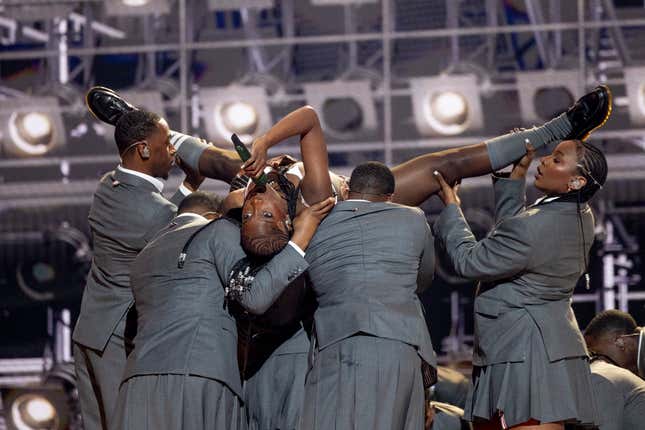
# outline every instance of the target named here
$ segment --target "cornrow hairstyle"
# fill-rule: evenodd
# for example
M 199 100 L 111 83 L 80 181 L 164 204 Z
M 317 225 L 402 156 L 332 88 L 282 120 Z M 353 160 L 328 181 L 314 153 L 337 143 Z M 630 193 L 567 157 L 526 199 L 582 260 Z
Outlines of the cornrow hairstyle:
M 154 113 L 142 110 L 133 110 L 122 115 L 116 123 L 114 134 L 115 141 L 120 154 L 122 155 L 133 143 L 147 139 L 153 132 L 157 130 L 158 123 L 161 119 L 160 116 Z
M 590 277 L 588 267 L 588 257 L 586 241 L 583 224 L 581 208 L 581 204 L 589 201 L 604 184 L 606 180 L 608 170 L 606 158 L 600 150 L 587 142 L 576 140 L 576 151 L 578 160 L 577 165 L 578 172 L 586 179 L 586 183 L 581 189 L 572 191 L 567 194 L 575 194 L 575 199 L 577 206 L 578 221 L 582 242 L 582 250 L 584 266 L 584 271 L 583 275 L 586 289 L 590 290 Z
M 583 188 L 579 192 L 581 202 L 588 202 L 595 194 L 603 186 L 606 181 L 608 170 L 607 162 L 605 157 L 601 150 L 587 142 L 580 141 L 576 141 L 576 147 L 578 159 L 578 171 L 585 178 L 587 182 Z
M 260 235 L 256 234 L 252 237 L 243 233 L 241 239 L 243 249 L 250 257 L 261 260 L 269 258 L 281 251 L 287 244 L 290 239 L 292 232 L 287 233 L 274 226 L 270 231 Z M 299 192 L 299 187 L 295 187 L 291 181 L 282 172 L 271 172 L 269 175 L 269 183 L 274 182 L 279 186 L 280 193 L 286 201 L 289 218 L 293 221 L 296 215 L 296 211 Z

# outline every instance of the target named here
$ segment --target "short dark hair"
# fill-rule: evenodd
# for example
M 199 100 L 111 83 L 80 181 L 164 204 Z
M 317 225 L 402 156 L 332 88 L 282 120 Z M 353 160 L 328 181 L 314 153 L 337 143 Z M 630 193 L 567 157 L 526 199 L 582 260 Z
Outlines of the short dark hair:
M 584 332 L 585 337 L 590 338 L 597 338 L 609 333 L 620 335 L 636 333 L 637 329 L 637 324 L 633 317 L 628 313 L 617 310 L 606 310 L 596 315 L 589 323 Z
M 136 142 L 147 139 L 153 132 L 157 130 L 158 123 L 162 117 L 154 113 L 143 110 L 133 110 L 122 115 L 117 122 L 115 127 L 114 136 L 120 155 L 131 145 Z
M 212 193 L 201 191 L 195 191 L 183 199 L 179 205 L 178 210 L 178 214 L 189 212 L 200 214 L 207 212 L 221 212 L 222 198 Z
M 395 188 L 395 181 L 393 173 L 385 164 L 374 161 L 370 161 L 358 165 L 352 172 L 349 183 L 349 192 L 378 195 L 388 195 L 393 193 Z

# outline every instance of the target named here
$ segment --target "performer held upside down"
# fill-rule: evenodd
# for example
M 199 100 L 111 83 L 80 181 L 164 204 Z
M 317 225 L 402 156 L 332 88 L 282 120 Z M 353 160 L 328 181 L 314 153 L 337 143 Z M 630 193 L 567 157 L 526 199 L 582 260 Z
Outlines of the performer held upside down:
M 270 184 L 265 187 L 250 186 L 246 191 L 246 200 L 239 199 L 240 204 L 244 203 L 243 214 L 243 243 L 247 253 L 257 256 L 271 255 L 286 245 L 289 237 L 291 220 L 297 211 L 309 202 L 315 202 L 332 194 L 332 183 L 336 182 L 328 171 L 326 150 L 320 126 L 314 111 L 309 108 L 302 108 L 289 115 L 273 127 L 253 148 L 253 157 L 246 165 L 249 175 L 257 175 L 264 167 L 268 147 L 291 135 L 300 134 L 303 164 L 284 175 L 270 174 Z M 609 111 L 608 94 L 604 88 L 597 88 L 578 102 L 571 110 L 541 127 L 508 135 L 477 145 L 421 156 L 393 169 L 396 187 L 392 200 L 416 206 L 440 188 L 432 178 L 431 172 L 437 169 L 443 170 L 451 181 L 461 177 L 481 175 L 511 163 L 525 153 L 524 141 L 529 138 L 536 147 L 565 138 L 582 138 L 605 121 Z M 218 165 L 207 161 L 223 155 L 193 139 L 180 137 L 184 141 L 178 151 L 184 160 L 188 160 L 208 177 L 215 173 L 209 166 Z M 383 194 L 392 194 L 392 189 L 385 193 L 374 193 L 364 188 L 356 188 L 353 197 L 372 201 L 381 199 Z M 406 282 L 404 300 L 415 301 L 409 294 L 410 289 Z M 394 316 L 397 312 L 383 312 L 384 315 Z M 395 411 L 389 415 L 399 417 L 403 415 Z M 427 354 L 423 354 L 426 361 L 432 361 Z M 342 327 L 346 331 L 351 331 L 353 327 Z M 352 416 L 353 412 L 349 411 L 344 417 Z M 422 252 L 415 255 L 418 262 Z M 317 402 L 308 402 L 311 407 Z M 313 420 L 318 423 L 319 415 Z M 356 305 L 362 307 L 359 300 Z M 216 173 L 221 175 L 221 169 Z

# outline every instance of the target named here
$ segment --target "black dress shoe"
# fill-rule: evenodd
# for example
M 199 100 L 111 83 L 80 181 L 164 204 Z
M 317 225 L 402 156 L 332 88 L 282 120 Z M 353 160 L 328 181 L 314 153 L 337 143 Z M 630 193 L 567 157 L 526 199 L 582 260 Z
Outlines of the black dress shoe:
M 127 102 L 115 92 L 107 87 L 95 86 L 90 89 L 86 95 L 86 105 L 95 118 L 110 125 L 115 125 L 119 118 L 125 113 L 137 109 Z
M 612 94 L 609 88 L 605 85 L 599 85 L 590 92 L 580 98 L 567 112 L 567 117 L 572 125 L 573 131 L 563 140 L 569 140 L 573 139 L 582 140 L 586 140 L 592 132 L 606 123 L 611 114 L 612 108 Z

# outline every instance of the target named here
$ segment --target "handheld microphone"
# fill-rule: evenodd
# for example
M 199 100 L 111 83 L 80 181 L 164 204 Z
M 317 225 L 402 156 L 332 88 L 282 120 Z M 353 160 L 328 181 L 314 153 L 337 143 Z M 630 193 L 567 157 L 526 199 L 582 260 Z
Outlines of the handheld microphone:
M 231 139 L 235 149 L 239 156 L 242 161 L 246 162 L 251 156 L 250 152 L 236 134 L 232 134 Z M 265 173 L 262 173 L 259 177 L 251 179 L 258 185 L 264 185 L 267 183 L 268 179 Z

